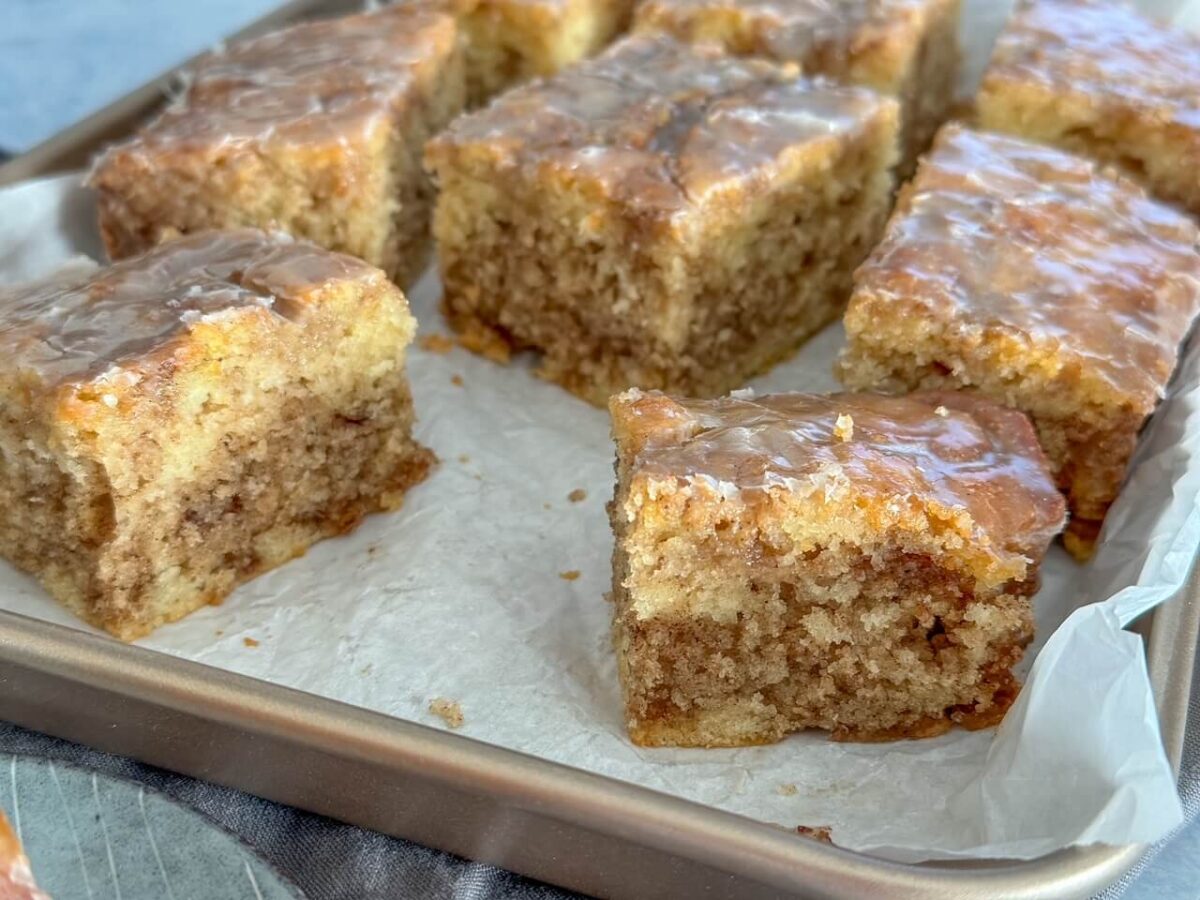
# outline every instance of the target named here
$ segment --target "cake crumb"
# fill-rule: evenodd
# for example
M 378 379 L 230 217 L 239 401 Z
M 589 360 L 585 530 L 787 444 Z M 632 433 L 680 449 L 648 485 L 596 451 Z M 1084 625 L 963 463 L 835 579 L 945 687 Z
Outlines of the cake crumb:
M 569 570 L 558 573 L 560 578 L 567 581 L 575 581 L 580 577 L 581 573 L 579 570 Z
M 831 828 L 827 826 L 810 827 L 801 825 L 796 827 L 796 832 L 801 835 L 828 844 L 832 844 L 831 833 Z
M 260 646 L 260 641 L 248 636 L 243 638 L 243 642 L 246 647 L 252 648 Z
M 380 548 L 378 544 L 372 544 L 367 547 L 367 554 L 369 557 L 373 557 L 379 553 Z
M 587 491 L 581 488 L 577 488 L 568 493 L 568 500 L 573 503 L 581 502 L 587 498 Z
M 480 332 L 467 332 L 458 336 L 458 344 L 465 349 L 480 355 L 496 363 L 507 364 L 511 358 L 511 349 L 503 340 L 491 335 Z
M 446 726 L 452 729 L 459 729 L 465 722 L 461 706 L 458 701 L 442 698 L 435 698 L 429 702 L 428 710 L 442 719 Z
M 844 442 L 850 441 L 853 437 L 854 423 L 852 416 L 845 414 L 839 414 L 835 423 L 834 434 L 838 439 Z
M 458 462 L 465 465 L 469 463 L 470 459 L 469 455 L 465 454 L 460 454 L 458 457 Z
M 446 354 L 456 346 L 455 340 L 445 335 L 435 333 L 422 336 L 419 340 L 419 345 L 423 350 L 441 355 Z
M 778 791 L 779 794 L 785 796 L 795 796 L 798 792 L 798 787 L 793 783 L 784 783 L 779 786 Z
M 949 415 L 949 411 L 946 407 L 939 405 L 934 410 L 935 414 L 941 417 L 945 417 Z
M 548 502 L 544 502 L 542 507 L 546 510 L 550 510 L 552 509 L 552 505 Z
M 459 387 L 464 387 L 464 381 L 461 375 L 457 374 L 453 374 L 450 380 L 452 385 Z

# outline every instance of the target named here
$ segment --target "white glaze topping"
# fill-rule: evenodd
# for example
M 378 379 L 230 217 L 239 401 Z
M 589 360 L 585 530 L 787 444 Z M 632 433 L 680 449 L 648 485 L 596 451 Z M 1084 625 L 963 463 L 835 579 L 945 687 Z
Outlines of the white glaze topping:
M 295 144 L 346 139 L 393 115 L 393 106 L 409 96 L 418 72 L 449 52 L 456 37 L 452 18 L 424 4 L 406 4 L 380 12 L 305 23 L 232 45 L 203 58 L 187 76 L 187 86 L 180 98 L 119 151 L 147 153 L 181 147 L 254 141 Z
M 594 181 L 632 213 L 655 217 L 672 216 L 731 186 L 745 189 L 765 180 L 783 153 L 813 141 L 840 140 L 860 132 L 887 102 L 866 91 L 797 79 L 794 70 L 761 61 L 728 58 L 712 47 L 691 47 L 667 37 L 635 36 L 620 42 L 606 53 L 551 78 L 511 91 L 483 110 L 461 118 L 431 144 L 430 157 L 435 167 L 440 156 L 458 147 L 483 147 L 503 166 L 545 167 Z
M 718 39 L 732 52 L 799 63 L 807 74 L 842 75 L 848 58 L 871 49 L 874 43 L 901 26 L 906 18 L 914 16 L 929 5 L 929 0 L 646 0 L 637 8 L 637 28 L 664 30 L 686 40 Z
M 1200 130 L 1200 37 L 1155 22 L 1122 3 L 1111 0 L 1038 0 L 1023 2 L 999 40 L 985 80 L 985 91 L 993 81 L 1013 79 L 1050 85 L 1059 90 L 1088 94 L 1091 101 L 1114 110 L 1131 106 L 1148 115 Z
M 1197 228 L 1186 216 L 1149 198 L 1140 187 L 1074 155 L 1017 139 L 950 126 L 943 130 L 908 191 L 904 193 L 883 240 L 859 272 L 851 308 L 877 303 L 880 315 L 925 315 L 958 331 L 967 345 L 988 330 L 1010 334 L 1105 381 L 1144 414 L 1152 410 L 1175 366 L 1178 349 L 1200 307 L 1200 258 Z
M 144 255 L 101 269 L 81 270 L 77 265 L 36 284 L 0 289 L 0 369 L 19 371 L 51 385 L 113 372 L 164 345 L 202 320 L 261 307 L 284 319 L 303 321 L 307 295 L 313 287 L 332 280 L 382 280 L 383 273 L 361 261 L 277 234 L 246 230 L 201 233 L 164 244 Z
M 613 414 L 620 417 L 619 431 L 630 436 L 629 454 L 634 475 L 660 479 L 704 480 L 727 497 L 753 498 L 771 490 L 824 492 L 827 497 L 849 494 L 879 504 L 916 500 L 945 510 L 964 510 L 985 537 L 998 547 L 1040 557 L 1065 520 L 1065 503 L 1049 474 L 1049 466 L 1027 417 L 974 394 L 930 391 L 899 398 L 866 394 L 783 394 L 711 400 L 680 399 L 634 390 L 618 397 Z

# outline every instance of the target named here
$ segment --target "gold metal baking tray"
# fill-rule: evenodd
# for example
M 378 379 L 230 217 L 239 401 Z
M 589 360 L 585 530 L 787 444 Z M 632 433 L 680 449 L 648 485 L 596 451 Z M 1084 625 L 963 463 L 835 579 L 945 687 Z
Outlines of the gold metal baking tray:
M 1140 846 L 1076 848 L 1027 862 L 991 861 L 912 865 L 890 863 L 807 840 L 774 826 L 473 740 L 98 636 L 0 611 L 0 717 L 18 724 L 516 871 L 594 895 L 610 897 L 865 897 L 973 900 L 1087 897 L 1119 877 L 1141 854 Z M 1144 618 L 1137 630 L 1144 636 L 1167 755 L 1179 770 L 1200 618 L 1200 582 L 1194 573 L 1184 594 Z M 161 101 L 175 71 L 163 75 L 0 168 L 0 185 L 82 167 L 101 145 L 127 133 Z M 345 0 L 293 0 L 239 34 L 260 33 L 287 21 L 337 12 L 355 5 Z

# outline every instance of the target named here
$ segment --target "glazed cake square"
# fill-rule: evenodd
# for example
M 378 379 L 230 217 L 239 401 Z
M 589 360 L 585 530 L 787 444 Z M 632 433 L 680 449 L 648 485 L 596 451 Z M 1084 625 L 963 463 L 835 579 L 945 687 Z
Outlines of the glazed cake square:
M 636 12 L 635 31 L 662 31 L 684 40 L 717 43 L 730 53 L 799 64 L 805 75 L 817 75 L 872 88 L 897 98 L 901 105 L 900 174 L 906 178 L 948 113 L 955 98 L 960 53 L 958 44 L 959 0 L 707 0 L 643 0 Z
M 478 106 L 505 90 L 536 77 L 548 76 L 601 50 L 628 26 L 635 0 L 450 0 L 464 35 L 468 104 L 473 107 Z
M 462 117 L 431 143 L 426 156 L 440 188 L 434 221 L 447 318 L 468 345 L 502 359 L 514 350 L 531 348 L 541 353 L 541 374 L 596 404 L 629 386 L 668 388 L 702 394 L 724 393 L 784 358 L 843 309 L 852 272 L 878 237 L 890 203 L 897 122 L 896 103 L 863 89 L 805 82 L 792 69 L 764 61 L 733 59 L 710 47 L 691 47 L 664 36 L 626 38 L 602 55 L 549 79 L 516 89 L 477 113 Z
M 1150 198 L 1140 186 L 1081 157 L 1016 138 L 947 126 L 901 195 L 884 239 L 857 273 L 855 289 L 844 319 L 848 343 L 839 362 L 839 377 L 849 388 L 900 391 L 934 388 L 970 388 L 1030 415 L 1072 510 L 1066 546 L 1080 559 L 1088 557 L 1107 510 L 1118 494 L 1141 428 L 1163 395 L 1200 304 L 1200 259 L 1197 228 L 1186 216 Z
M 869 394 L 736 396 L 704 402 L 633 390 L 611 400 L 617 454 L 617 489 L 610 513 L 616 540 L 614 558 L 615 641 L 629 733 L 636 744 L 711 747 L 766 743 L 802 729 L 825 729 L 839 740 L 883 740 L 931 736 L 958 724 L 976 729 L 999 721 L 1019 689 L 1012 673 L 1034 631 L 1030 605 L 1044 551 L 1064 521 L 1065 506 L 1026 416 L 980 397 L 948 391 L 900 398 Z
M 1022 3 L 998 43 L 977 99 L 980 126 L 1067 148 L 1109 164 L 1118 164 L 1160 197 L 1200 214 L 1200 36 L 1160 24 L 1124 4 L 1110 0 L 1035 0 Z
M 182 96 L 128 142 L 109 149 L 98 161 L 89 180 L 97 192 L 101 231 L 110 257 L 120 258 L 143 251 L 162 240 L 207 229 L 249 226 L 280 229 L 382 267 L 402 286 L 412 282 L 426 266 L 430 250 L 429 219 L 433 193 L 421 159 L 425 141 L 463 108 L 465 88 L 457 26 L 450 15 L 415 6 L 378 13 L 305 23 L 213 53 L 197 65 Z
M 39 284 L 0 290 L 0 504 L 0 554 L 38 578 L 73 613 L 123 639 L 134 639 L 225 595 L 239 583 L 297 556 L 319 539 L 349 531 L 366 513 L 397 508 L 406 489 L 425 477 L 433 456 L 411 438 L 413 415 L 404 355 L 416 329 L 404 296 L 378 268 L 285 235 L 235 230 L 184 237 L 106 269 L 70 270 Z

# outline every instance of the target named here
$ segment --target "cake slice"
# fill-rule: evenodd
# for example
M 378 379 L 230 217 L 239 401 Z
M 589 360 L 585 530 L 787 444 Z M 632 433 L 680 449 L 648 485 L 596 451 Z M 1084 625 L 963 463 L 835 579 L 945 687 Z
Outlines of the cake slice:
M 791 68 L 764 61 L 729 58 L 714 47 L 692 47 L 664 36 L 635 36 L 552 78 L 515 89 L 479 112 L 462 117 L 431 143 L 426 155 L 440 187 L 434 222 L 447 318 L 468 345 L 503 360 L 513 350 L 532 349 L 541 353 L 540 374 L 597 404 L 630 385 L 706 394 L 723 393 L 789 355 L 804 340 L 842 312 L 853 270 L 877 239 L 890 204 L 897 123 L 896 103 L 863 89 L 805 82 Z
M 1060 146 L 1124 168 L 1157 195 L 1200 215 L 1200 36 L 1166 26 L 1115 0 L 1021 0 L 1010 24 L 1000 38 L 977 99 L 979 123 L 984 127 Z
M 851 388 L 902 391 L 930 388 L 971 388 L 1031 415 L 1073 513 L 1066 546 L 1080 559 L 1088 558 L 1107 509 L 1117 497 L 1143 424 L 1163 396 L 1185 338 L 1200 308 L 1200 233 L 1188 217 L 1148 197 L 1141 187 L 1078 156 L 1014 138 L 947 126 L 902 194 L 884 239 L 860 269 L 845 320 L 847 345 L 837 367 L 841 381 Z
M 469 106 L 479 106 L 504 91 L 533 78 L 548 76 L 599 51 L 627 27 L 635 0 L 448 0 L 449 6 L 455 10 L 465 39 L 467 92 Z
M 0 290 L 0 506 L 0 554 L 34 575 L 75 614 L 123 639 L 133 639 L 224 596 L 239 583 L 301 554 L 315 541 L 350 530 L 367 513 L 398 508 L 406 489 L 424 478 L 433 456 L 411 438 L 413 415 L 404 355 L 416 329 L 404 297 L 379 268 L 285 236 L 237 229 L 184 237 L 106 269 L 72 270 L 40 284 Z
M 959 0 L 643 0 L 636 12 L 635 31 L 666 32 L 684 40 L 719 43 L 727 52 L 799 64 L 805 75 L 822 75 L 843 82 L 869 87 L 897 98 L 901 104 L 900 175 L 906 178 L 948 113 L 955 98 L 960 53 L 958 44 Z
M 100 229 L 110 256 L 119 258 L 144 251 L 161 240 L 206 229 L 248 226 L 280 229 L 380 266 L 402 287 L 415 280 L 429 261 L 432 188 L 422 165 L 423 144 L 463 108 L 465 86 L 457 26 L 453 17 L 425 6 L 413 5 L 388 11 L 301 24 L 212 53 L 195 67 L 184 94 L 131 140 L 110 149 L 98 160 L 88 182 L 98 193 Z
M 937 735 L 957 723 L 974 729 L 996 723 L 1019 689 L 1012 672 L 1033 632 L 1030 602 L 1047 545 L 1064 522 L 1064 506 L 1026 416 L 980 397 L 950 391 L 896 398 L 870 394 L 739 396 L 703 402 L 634 390 L 613 398 L 610 406 L 617 449 L 617 490 L 610 512 L 616 539 L 614 558 L 615 639 L 629 734 L 637 744 L 711 747 L 766 743 L 802 729 L 825 729 L 839 740 L 884 740 Z

